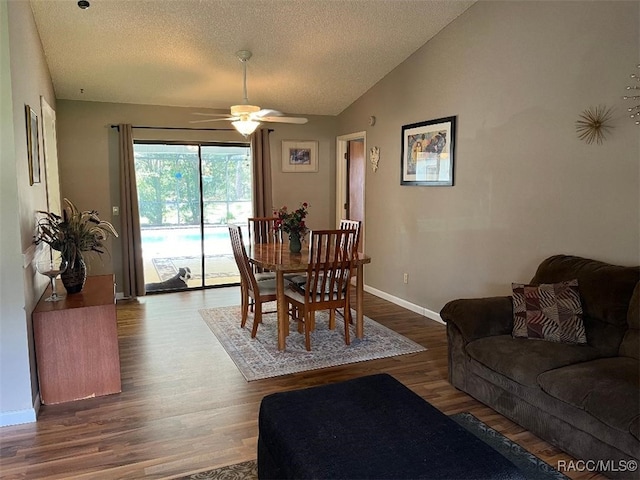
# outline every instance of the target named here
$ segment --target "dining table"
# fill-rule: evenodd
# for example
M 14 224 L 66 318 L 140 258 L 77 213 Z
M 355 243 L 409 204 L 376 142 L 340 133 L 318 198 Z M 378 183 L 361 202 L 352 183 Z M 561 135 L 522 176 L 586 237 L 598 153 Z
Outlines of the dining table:
M 276 286 L 278 346 L 278 350 L 283 351 L 286 347 L 286 338 L 289 332 L 288 311 L 285 296 L 285 274 L 296 273 L 306 273 L 309 262 L 309 255 L 308 246 L 303 247 L 299 253 L 290 252 L 288 243 L 252 243 L 249 247 L 248 255 L 250 263 L 261 269 L 276 272 Z M 371 258 L 363 253 L 358 253 L 356 260 L 356 304 L 355 308 L 356 314 L 355 319 L 356 337 L 360 339 L 364 336 L 363 296 L 364 290 L 363 266 L 371 262 Z

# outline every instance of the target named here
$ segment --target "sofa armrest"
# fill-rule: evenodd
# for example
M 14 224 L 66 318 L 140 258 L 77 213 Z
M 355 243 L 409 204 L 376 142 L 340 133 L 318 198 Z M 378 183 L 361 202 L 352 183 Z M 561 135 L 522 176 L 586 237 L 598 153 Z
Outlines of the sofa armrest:
M 441 318 L 446 322 L 456 325 L 467 343 L 483 337 L 510 334 L 513 328 L 513 310 L 511 296 L 503 297 L 494 297 L 454 300 L 447 303 L 440 312 Z

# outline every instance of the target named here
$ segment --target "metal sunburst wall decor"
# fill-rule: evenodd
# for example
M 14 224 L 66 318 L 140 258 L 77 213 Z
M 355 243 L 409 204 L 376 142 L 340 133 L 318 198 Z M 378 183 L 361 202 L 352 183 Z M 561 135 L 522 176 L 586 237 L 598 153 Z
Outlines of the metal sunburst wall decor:
M 627 108 L 627 110 L 630 114 L 630 118 L 636 118 L 635 124 L 640 126 L 640 104 Z M 637 102 L 640 100 L 640 95 L 626 95 L 622 97 L 625 100 L 631 100 Z M 626 90 L 630 91 L 634 91 L 640 90 L 640 86 L 638 84 L 634 85 L 627 85 Z M 636 73 L 630 75 L 631 79 L 633 79 L 637 82 L 640 82 L 640 74 L 634 74 Z M 640 64 L 638 64 L 636 68 L 640 69 Z
M 579 115 L 579 119 L 576 123 L 576 131 L 580 140 L 584 140 L 588 144 L 592 144 L 594 141 L 600 145 L 605 140 L 608 133 L 613 127 L 606 123 L 611 119 L 612 113 L 612 109 L 604 106 L 599 106 L 595 107 L 591 107 L 585 110 Z

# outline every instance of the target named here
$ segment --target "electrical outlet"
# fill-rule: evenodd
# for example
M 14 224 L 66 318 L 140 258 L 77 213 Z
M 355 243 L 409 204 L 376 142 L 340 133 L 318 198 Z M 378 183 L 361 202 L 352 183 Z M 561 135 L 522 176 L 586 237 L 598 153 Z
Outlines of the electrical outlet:
M 408 273 L 404 273 L 403 280 L 404 284 L 408 284 Z

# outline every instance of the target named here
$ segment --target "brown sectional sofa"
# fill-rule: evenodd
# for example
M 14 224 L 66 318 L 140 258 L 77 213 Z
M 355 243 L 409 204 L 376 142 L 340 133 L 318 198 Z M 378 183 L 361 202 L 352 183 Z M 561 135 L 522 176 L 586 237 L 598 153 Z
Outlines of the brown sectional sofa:
M 451 383 L 532 432 L 575 457 L 590 462 L 579 465 L 591 469 L 598 466 L 605 475 L 614 478 L 640 478 L 637 470 L 633 471 L 634 462 L 640 461 L 640 283 L 640 267 L 624 267 L 573 256 L 559 255 L 548 258 L 541 263 L 530 283 L 536 285 L 578 279 L 587 344 L 578 345 L 512 337 L 513 313 L 511 296 L 455 300 L 444 306 L 440 315 L 447 323 L 449 350 L 449 379 Z

